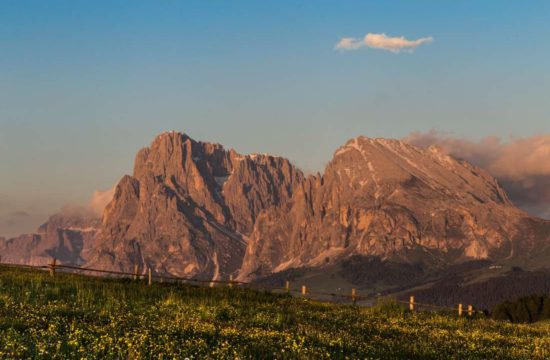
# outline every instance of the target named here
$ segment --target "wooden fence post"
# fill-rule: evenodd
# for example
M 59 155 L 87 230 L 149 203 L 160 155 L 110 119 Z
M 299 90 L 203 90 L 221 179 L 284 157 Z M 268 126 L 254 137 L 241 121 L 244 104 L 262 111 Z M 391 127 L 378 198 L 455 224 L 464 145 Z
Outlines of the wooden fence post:
M 290 282 L 287 280 L 285 283 L 285 289 L 288 294 L 290 291 Z
M 351 296 L 352 298 L 353 305 L 357 304 L 356 303 L 356 289 L 354 288 L 352 288 Z
M 473 307 L 472 305 L 468 305 L 468 315 L 470 318 L 473 314 Z
M 304 296 L 305 297 L 307 293 L 307 290 L 306 285 L 302 285 L 302 289 L 301 290 L 302 296 Z
M 53 258 L 51 263 L 49 265 L 49 270 L 50 276 L 54 277 L 55 275 L 55 269 L 57 261 L 57 259 L 55 258 Z
M 414 296 L 410 296 L 409 307 L 410 311 L 414 311 Z
M 152 271 L 150 267 L 148 269 L 148 286 L 151 286 L 152 284 Z
M 233 286 L 233 276 L 231 273 L 229 276 L 229 287 L 232 288 Z
M 137 264 L 135 265 L 134 266 L 134 274 L 133 278 L 135 282 L 136 281 L 138 280 L 138 273 L 139 269 Z
M 462 316 L 463 311 L 463 307 L 461 303 L 458 305 L 458 316 Z

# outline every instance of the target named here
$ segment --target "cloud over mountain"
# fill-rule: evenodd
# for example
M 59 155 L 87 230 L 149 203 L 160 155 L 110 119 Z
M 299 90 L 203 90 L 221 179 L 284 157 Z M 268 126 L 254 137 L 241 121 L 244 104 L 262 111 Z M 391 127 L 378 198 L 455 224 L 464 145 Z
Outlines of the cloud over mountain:
M 404 37 L 392 37 L 388 36 L 384 33 L 379 34 L 369 33 L 361 39 L 347 37 L 343 38 L 336 44 L 335 49 L 342 50 L 356 50 L 365 47 L 386 50 L 394 53 L 398 53 L 402 51 L 408 52 L 412 52 L 419 46 L 433 42 L 433 37 L 430 36 L 413 40 L 408 40 Z
M 101 216 L 106 206 L 112 199 L 115 191 L 115 187 L 113 187 L 105 191 L 95 191 L 92 195 L 89 205 L 91 209 L 97 216 Z
M 414 132 L 407 136 L 404 140 L 415 145 L 425 147 L 436 145 L 440 147 L 447 153 L 466 160 L 487 170 L 499 180 L 507 191 L 514 203 L 530 212 L 546 218 L 550 218 L 550 134 L 521 138 L 515 137 L 505 141 L 498 137 L 487 137 L 477 141 L 473 141 L 439 133 L 434 130 L 426 132 Z

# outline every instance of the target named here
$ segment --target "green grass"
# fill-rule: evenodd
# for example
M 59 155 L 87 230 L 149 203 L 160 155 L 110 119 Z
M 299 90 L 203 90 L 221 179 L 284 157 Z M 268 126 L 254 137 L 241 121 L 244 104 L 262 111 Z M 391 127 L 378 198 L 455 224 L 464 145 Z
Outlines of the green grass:
M 156 284 L 149 288 L 141 281 L 100 279 L 57 273 L 55 279 L 40 271 L 0 268 L 0 358 L 86 358 L 175 359 L 232 358 L 295 358 L 448 359 L 523 359 L 550 358 L 550 322 L 531 325 L 517 325 L 485 319 L 467 319 L 448 314 L 410 312 L 394 304 L 365 308 L 324 303 L 243 289 L 193 287 L 188 285 Z

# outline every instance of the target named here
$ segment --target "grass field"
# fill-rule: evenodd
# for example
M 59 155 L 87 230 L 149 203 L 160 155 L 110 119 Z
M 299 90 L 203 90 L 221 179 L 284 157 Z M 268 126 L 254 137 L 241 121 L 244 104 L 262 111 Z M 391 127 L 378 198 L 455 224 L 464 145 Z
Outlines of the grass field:
M 154 284 L 149 288 L 143 281 L 99 279 L 59 273 L 53 279 L 45 272 L 0 267 L 0 358 L 122 358 L 139 359 L 268 358 L 433 359 L 537 359 L 550 358 L 550 322 L 531 325 L 517 325 L 485 319 L 458 318 L 454 315 L 418 312 L 412 313 L 392 303 L 368 308 L 322 303 L 304 299 L 240 289 L 197 287 L 179 284 Z

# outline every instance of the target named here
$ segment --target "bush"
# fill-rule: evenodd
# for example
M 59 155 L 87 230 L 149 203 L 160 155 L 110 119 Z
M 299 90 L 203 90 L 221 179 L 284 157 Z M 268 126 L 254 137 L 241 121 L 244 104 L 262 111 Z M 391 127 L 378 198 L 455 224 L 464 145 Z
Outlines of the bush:
M 397 302 L 394 298 L 388 297 L 380 297 L 377 301 L 374 311 L 385 315 L 402 315 L 409 311 L 407 307 L 402 304 Z
M 508 320 L 514 323 L 531 323 L 546 319 L 550 319 L 550 297 L 538 295 L 532 295 L 530 296 L 524 297 L 512 302 L 508 301 L 495 306 L 492 312 L 493 319 L 502 320 Z
M 216 319 L 219 321 L 230 321 L 234 319 L 236 315 L 234 310 L 228 306 L 222 306 L 216 310 Z

